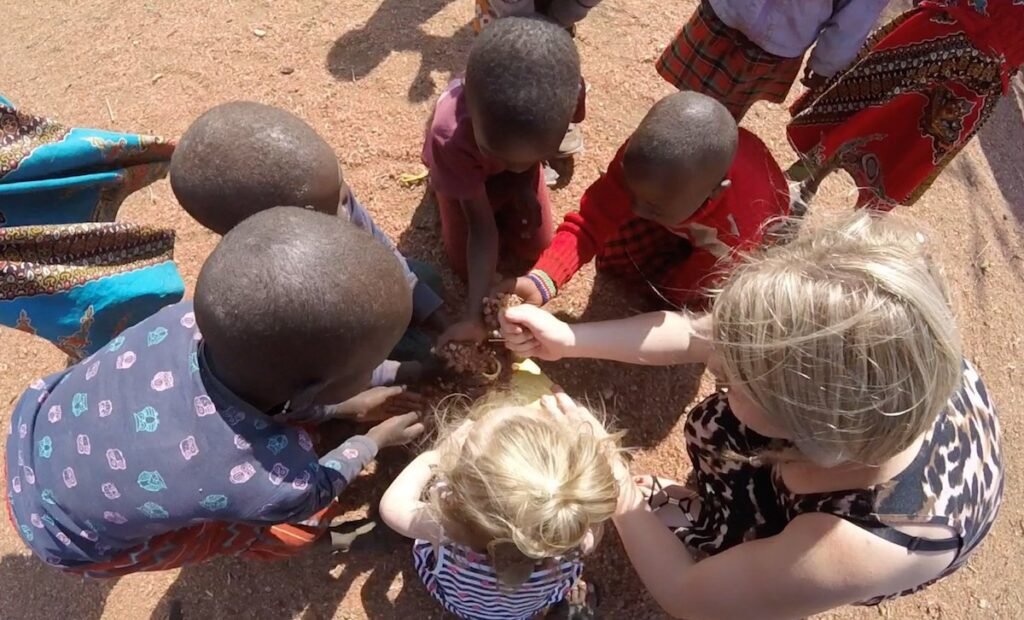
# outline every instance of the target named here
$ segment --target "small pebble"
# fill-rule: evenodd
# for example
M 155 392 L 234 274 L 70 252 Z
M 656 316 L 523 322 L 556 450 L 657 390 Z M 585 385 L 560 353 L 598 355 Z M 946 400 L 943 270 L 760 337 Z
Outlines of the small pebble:
M 281 74 L 285 75 L 289 75 L 293 73 L 294 73 L 295 69 L 292 67 L 288 66 L 284 66 L 279 69 L 279 70 Z
M 252 30 L 252 33 L 257 37 L 261 38 L 265 37 L 267 33 L 266 31 L 262 29 L 257 28 Z
M 990 606 L 989 600 L 985 599 L 980 599 L 978 604 L 981 609 L 988 609 Z

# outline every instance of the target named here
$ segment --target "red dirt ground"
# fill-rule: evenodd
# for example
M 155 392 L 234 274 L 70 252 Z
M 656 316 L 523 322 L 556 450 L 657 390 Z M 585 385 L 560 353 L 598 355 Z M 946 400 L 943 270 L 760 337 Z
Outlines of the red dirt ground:
M 470 40 L 471 0 L 250 0 L 156 2 L 24 0 L 6 3 L 0 49 L 0 91 L 22 108 L 71 124 L 178 136 L 206 108 L 231 99 L 251 99 L 282 106 L 306 118 L 335 147 L 352 187 L 409 255 L 441 264 L 436 215 L 423 200 L 423 188 L 401 188 L 396 177 L 418 169 L 423 124 L 433 97 L 462 63 Z M 1022 369 L 1018 369 L 1024 309 L 1023 90 L 1019 82 L 985 130 L 954 162 L 919 204 L 906 211 L 931 229 L 938 253 L 953 281 L 967 352 L 982 372 L 1001 409 L 1008 475 L 1006 503 L 993 533 L 964 570 L 923 593 L 874 609 L 842 609 L 821 618 L 1018 618 L 1024 616 L 1024 579 L 1018 563 L 1024 551 L 1021 446 Z M 275 566 L 224 560 L 184 570 L 97 582 L 66 576 L 29 557 L 5 519 L 0 527 L 0 619 L 165 619 L 171 600 L 181 601 L 186 618 L 433 618 L 443 616 L 413 574 L 408 544 L 382 534 L 375 550 L 340 557 L 318 552 Z M 653 102 L 670 91 L 652 69 L 656 55 L 697 3 L 606 0 L 580 28 L 578 42 L 590 86 L 587 150 L 577 161 L 575 180 L 553 196 L 556 209 L 567 212 Z M 688 469 L 678 420 L 689 404 L 712 388 L 697 369 L 643 369 L 591 361 L 546 365 L 549 374 L 577 396 L 605 397 L 639 451 L 637 469 L 681 478 Z M 120 218 L 175 227 L 178 233 L 176 258 L 189 285 L 217 239 L 192 222 L 175 203 L 166 181 L 129 199 Z M 641 588 L 612 535 L 588 570 L 604 589 L 603 618 L 662 618 Z M 62 367 L 62 358 L 51 345 L 5 329 L 0 336 L 0 398 L 5 402 L 0 421 L 6 424 L 7 410 L 31 379 Z M 556 305 L 573 318 L 611 318 L 634 311 L 608 283 L 594 281 L 593 270 L 580 274 Z M 782 132 L 788 116 L 783 106 L 757 105 L 744 123 L 769 143 L 785 166 L 793 159 Z M 344 496 L 358 515 L 399 469 L 401 456 L 396 454 Z M 851 203 L 845 180 L 836 177 L 823 186 L 821 204 L 840 209 Z

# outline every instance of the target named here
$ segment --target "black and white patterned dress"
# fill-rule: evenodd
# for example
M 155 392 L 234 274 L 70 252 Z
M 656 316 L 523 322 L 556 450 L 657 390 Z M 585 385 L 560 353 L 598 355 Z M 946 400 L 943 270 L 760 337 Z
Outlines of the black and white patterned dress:
M 915 461 L 894 479 L 867 489 L 811 494 L 795 494 L 785 487 L 779 469 L 771 464 L 757 465 L 721 457 L 730 450 L 743 456 L 787 446 L 784 441 L 766 438 L 748 429 L 733 415 L 724 392 L 716 392 L 690 411 L 685 430 L 687 450 L 694 467 L 693 481 L 703 504 L 691 527 L 677 529 L 677 536 L 698 553 L 714 555 L 743 542 L 777 535 L 797 516 L 807 513 L 827 513 L 843 518 L 882 537 L 912 549 L 948 543 L 947 549 L 957 549 L 956 557 L 940 577 L 909 590 L 861 602 L 869 605 L 919 590 L 960 568 L 992 527 L 1002 499 L 1004 481 L 998 420 L 986 389 L 975 369 L 965 361 L 961 386 L 927 434 Z M 940 524 L 952 529 L 957 535 L 947 541 L 927 541 L 904 534 L 890 527 L 903 524 Z

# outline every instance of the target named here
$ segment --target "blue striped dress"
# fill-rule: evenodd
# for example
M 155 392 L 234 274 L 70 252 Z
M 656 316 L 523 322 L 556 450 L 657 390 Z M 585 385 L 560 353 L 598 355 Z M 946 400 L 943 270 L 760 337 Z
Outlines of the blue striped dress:
M 416 540 L 413 546 L 415 568 L 427 589 L 448 611 L 465 620 L 528 620 L 547 607 L 562 601 L 582 574 L 583 566 L 579 559 L 560 558 L 554 566 L 547 564 L 532 573 L 526 582 L 513 591 L 503 591 L 498 584 L 498 578 L 486 556 L 454 543 L 446 543 L 439 546 L 424 540 Z

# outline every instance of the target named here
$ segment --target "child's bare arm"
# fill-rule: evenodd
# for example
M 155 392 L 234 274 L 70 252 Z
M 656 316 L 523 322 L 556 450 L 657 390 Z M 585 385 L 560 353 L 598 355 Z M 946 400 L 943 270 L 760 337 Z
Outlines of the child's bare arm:
M 438 453 L 430 450 L 420 455 L 407 466 L 392 483 L 383 496 L 379 506 L 381 518 L 392 529 L 405 537 L 438 542 L 441 536 L 441 527 L 429 514 L 426 503 L 422 499 L 424 491 L 433 476 L 432 466 L 438 463 Z
M 508 309 L 501 317 L 503 335 L 509 348 L 524 357 L 533 356 L 553 361 L 564 357 L 604 359 L 642 365 L 669 365 L 706 362 L 711 353 L 711 319 L 709 315 L 694 315 L 684 312 L 655 312 L 619 320 L 568 325 L 541 309 L 526 304 Z
M 492 280 L 497 269 L 499 238 L 497 226 L 493 212 L 487 198 L 483 196 L 472 200 L 461 200 L 460 205 L 466 220 L 468 233 L 466 257 L 468 284 L 466 309 L 460 320 L 446 330 L 439 339 L 439 344 L 444 344 L 449 341 L 481 341 L 487 336 L 483 321 L 483 300 L 489 296 Z

